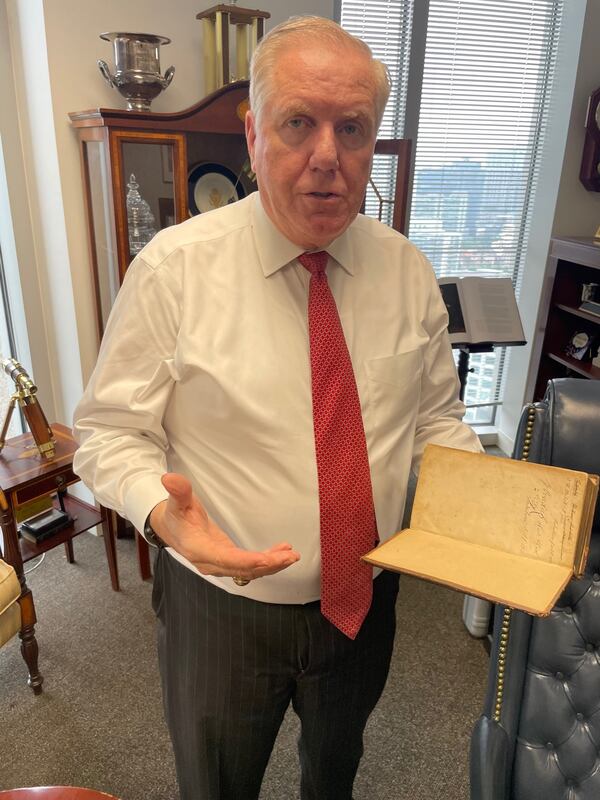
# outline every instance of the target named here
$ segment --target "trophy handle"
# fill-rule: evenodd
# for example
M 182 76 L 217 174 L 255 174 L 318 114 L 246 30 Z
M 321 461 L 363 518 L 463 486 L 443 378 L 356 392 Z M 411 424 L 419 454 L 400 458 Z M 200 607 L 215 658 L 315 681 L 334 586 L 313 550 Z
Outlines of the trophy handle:
M 116 88 L 116 86 L 112 75 L 111 74 L 108 66 L 104 60 L 98 60 L 97 64 L 102 74 L 106 81 L 112 88 Z
M 171 66 L 165 71 L 164 80 L 164 88 L 166 89 L 170 84 L 172 80 L 175 73 L 175 67 Z

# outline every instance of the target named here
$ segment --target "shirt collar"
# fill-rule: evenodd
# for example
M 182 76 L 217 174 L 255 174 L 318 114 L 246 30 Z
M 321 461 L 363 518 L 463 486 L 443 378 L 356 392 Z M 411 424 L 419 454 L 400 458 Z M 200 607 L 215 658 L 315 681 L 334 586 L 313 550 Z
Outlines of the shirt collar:
M 293 260 L 305 251 L 300 247 L 289 241 L 275 226 L 266 213 L 261 202 L 258 190 L 252 195 L 254 200 L 252 206 L 252 224 L 256 249 L 264 275 L 268 277 Z M 324 250 L 352 276 L 355 269 L 353 251 L 351 244 L 351 227 L 333 242 Z

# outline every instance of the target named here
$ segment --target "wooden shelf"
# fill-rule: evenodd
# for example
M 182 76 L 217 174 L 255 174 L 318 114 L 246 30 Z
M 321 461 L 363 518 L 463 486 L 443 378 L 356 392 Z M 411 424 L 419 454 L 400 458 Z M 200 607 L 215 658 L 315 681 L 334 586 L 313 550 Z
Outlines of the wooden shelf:
M 596 324 L 600 324 L 600 316 L 586 312 L 576 307 L 569 306 L 561 303 L 557 303 L 556 308 L 567 313 Z
M 63 497 L 66 510 L 74 520 L 74 524 L 60 530 L 40 543 L 35 543 L 22 537 L 18 539 L 23 562 L 26 562 L 59 545 L 70 540 L 81 533 L 101 523 L 102 517 L 98 509 L 70 495 Z M 59 509 L 58 499 L 53 504 Z
M 547 352 L 546 355 L 553 360 L 582 376 L 592 379 L 600 379 L 600 368 L 596 367 L 595 368 L 591 362 L 583 362 L 563 354 L 558 354 L 551 352 Z
M 590 237 L 573 238 L 569 237 L 554 238 L 551 243 L 550 255 L 561 260 L 567 260 L 574 264 L 588 267 L 596 270 L 600 269 L 600 240 Z

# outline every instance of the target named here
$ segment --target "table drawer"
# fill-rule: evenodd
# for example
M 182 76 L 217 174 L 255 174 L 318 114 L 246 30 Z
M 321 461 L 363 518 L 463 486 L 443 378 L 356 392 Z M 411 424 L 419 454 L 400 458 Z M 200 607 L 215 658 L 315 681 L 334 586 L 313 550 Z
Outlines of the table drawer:
M 12 493 L 12 503 L 13 507 L 17 507 L 34 499 L 54 493 L 80 480 L 70 468 L 66 468 L 59 473 L 46 476 L 41 476 L 31 483 L 25 486 L 20 487 Z

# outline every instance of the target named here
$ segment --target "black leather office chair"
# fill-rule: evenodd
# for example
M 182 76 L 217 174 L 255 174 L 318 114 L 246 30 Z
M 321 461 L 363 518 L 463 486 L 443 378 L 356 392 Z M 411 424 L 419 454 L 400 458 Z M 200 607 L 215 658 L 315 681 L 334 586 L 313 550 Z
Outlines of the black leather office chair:
M 471 800 L 600 800 L 600 505 L 596 509 L 591 545 L 585 576 L 571 581 L 548 618 L 538 618 L 501 606 L 496 606 L 488 688 L 484 710 L 473 732 L 471 746 Z M 600 474 L 600 381 L 567 378 L 550 381 L 543 401 L 524 407 L 512 457 Z

